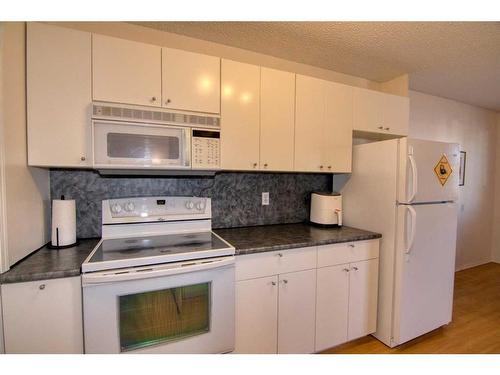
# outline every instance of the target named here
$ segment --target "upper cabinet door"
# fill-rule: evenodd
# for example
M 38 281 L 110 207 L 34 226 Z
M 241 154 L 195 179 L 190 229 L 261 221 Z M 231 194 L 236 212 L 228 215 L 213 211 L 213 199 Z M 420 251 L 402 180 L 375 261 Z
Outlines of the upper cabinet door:
M 295 131 L 295 150 L 294 167 L 295 171 L 325 171 L 326 167 L 323 158 L 323 132 L 325 112 L 325 81 L 307 76 L 296 75 L 296 108 Z
M 383 99 L 384 94 L 376 91 L 359 88 L 354 88 L 354 104 L 353 119 L 354 121 L 353 126 L 354 130 L 365 131 L 370 132 L 385 133 L 382 117 L 382 108 L 384 100 Z
M 73 167 L 88 167 L 92 166 L 91 153 L 90 118 L 91 88 L 91 33 L 38 23 L 27 23 L 27 120 L 28 164 L 34 166 Z
M 266 68 L 261 68 L 261 112 L 260 135 L 260 169 L 264 170 L 283 171 L 293 171 L 294 137 L 295 99 L 295 74 Z
M 191 111 L 211 113 L 220 113 L 220 58 L 206 55 L 168 48 L 162 48 L 162 84 L 163 94 L 162 107 Z
M 234 170 L 249 170 L 258 169 L 259 161 L 259 134 L 260 112 L 260 67 L 223 59 L 221 63 L 222 88 L 221 109 L 221 165 L 223 169 Z
M 409 112 L 409 99 L 406 97 L 388 94 L 376 91 L 359 88 L 354 88 L 354 109 L 353 114 L 354 122 L 353 126 L 354 130 L 385 134 L 398 135 L 404 136 L 408 134 Z
M 323 141 L 324 139 L 323 150 L 324 154 L 323 158 L 327 172 L 347 173 L 351 173 L 352 149 L 353 111 L 353 92 L 351 87 L 336 83 L 328 82 L 326 86 L 325 94 L 326 98 L 324 132 Z
M 97 101 L 103 101 L 161 107 L 161 47 L 102 35 L 93 34 L 93 99 Z
M 404 136 L 408 135 L 409 121 L 409 98 L 401 96 L 386 94 L 384 98 L 383 124 L 389 133 Z

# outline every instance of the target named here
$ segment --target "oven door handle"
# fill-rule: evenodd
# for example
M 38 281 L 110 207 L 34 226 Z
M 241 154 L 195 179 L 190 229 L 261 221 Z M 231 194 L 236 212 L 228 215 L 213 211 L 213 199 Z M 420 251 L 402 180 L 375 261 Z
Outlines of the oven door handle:
M 135 269 L 98 272 L 82 274 L 82 286 L 87 286 L 106 283 L 120 282 L 144 279 L 168 276 L 193 272 L 203 271 L 231 266 L 235 264 L 234 256 L 231 257 L 208 259 L 181 263 L 175 267 L 162 265 L 160 266 L 143 267 Z

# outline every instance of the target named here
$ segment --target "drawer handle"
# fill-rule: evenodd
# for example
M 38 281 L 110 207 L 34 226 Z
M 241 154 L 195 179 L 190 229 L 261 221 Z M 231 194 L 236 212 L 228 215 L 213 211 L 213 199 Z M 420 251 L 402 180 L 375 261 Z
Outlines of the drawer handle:
M 277 253 L 276 256 L 281 257 L 279 258 L 283 257 L 283 254 L 282 253 Z
M 352 267 L 352 270 L 357 271 L 358 269 L 358 267 Z
M 284 283 L 285 284 L 289 283 L 288 282 L 288 280 L 285 279 L 281 281 Z
M 353 248 L 356 246 L 353 244 L 349 244 L 349 247 Z
M 40 290 L 44 290 L 46 286 L 45 284 L 41 284 L 39 287 Z
M 273 280 L 270 284 L 273 286 L 277 285 L 276 284 L 275 280 L 274 282 Z
M 345 268 L 344 267 L 343 271 L 347 272 L 351 271 L 349 269 Z

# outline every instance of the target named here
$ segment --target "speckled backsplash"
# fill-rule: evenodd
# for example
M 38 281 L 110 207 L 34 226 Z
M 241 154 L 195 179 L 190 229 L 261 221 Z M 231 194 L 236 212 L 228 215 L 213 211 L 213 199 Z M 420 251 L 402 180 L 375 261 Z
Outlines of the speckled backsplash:
M 70 170 L 51 170 L 50 177 L 51 198 L 56 199 L 63 195 L 68 199 L 75 199 L 77 208 L 77 237 L 82 238 L 101 237 L 101 201 L 105 199 L 138 196 L 176 195 L 183 196 L 204 196 L 212 198 L 212 224 L 214 228 L 223 228 L 285 223 L 297 223 L 308 219 L 310 194 L 313 191 L 324 191 L 332 188 L 332 176 L 327 174 L 263 173 L 235 173 L 223 172 L 210 177 L 104 177 L 93 171 Z M 261 192 L 270 192 L 270 206 L 261 206 Z

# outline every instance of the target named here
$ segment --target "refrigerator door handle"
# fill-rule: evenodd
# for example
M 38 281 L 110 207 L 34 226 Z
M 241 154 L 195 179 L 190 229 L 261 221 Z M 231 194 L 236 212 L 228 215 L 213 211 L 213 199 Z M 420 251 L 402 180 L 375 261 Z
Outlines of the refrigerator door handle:
M 408 161 L 409 159 L 412 175 L 412 189 L 411 196 L 407 199 L 410 204 L 415 198 L 417 191 L 417 180 L 418 176 L 416 163 L 412 153 L 408 155 Z
M 408 242 L 407 247 L 405 250 L 405 254 L 410 254 L 411 251 L 414 243 L 416 232 L 416 213 L 415 209 L 411 206 L 408 205 L 404 207 L 406 207 L 410 213 L 411 219 L 411 231 L 410 238 Z

